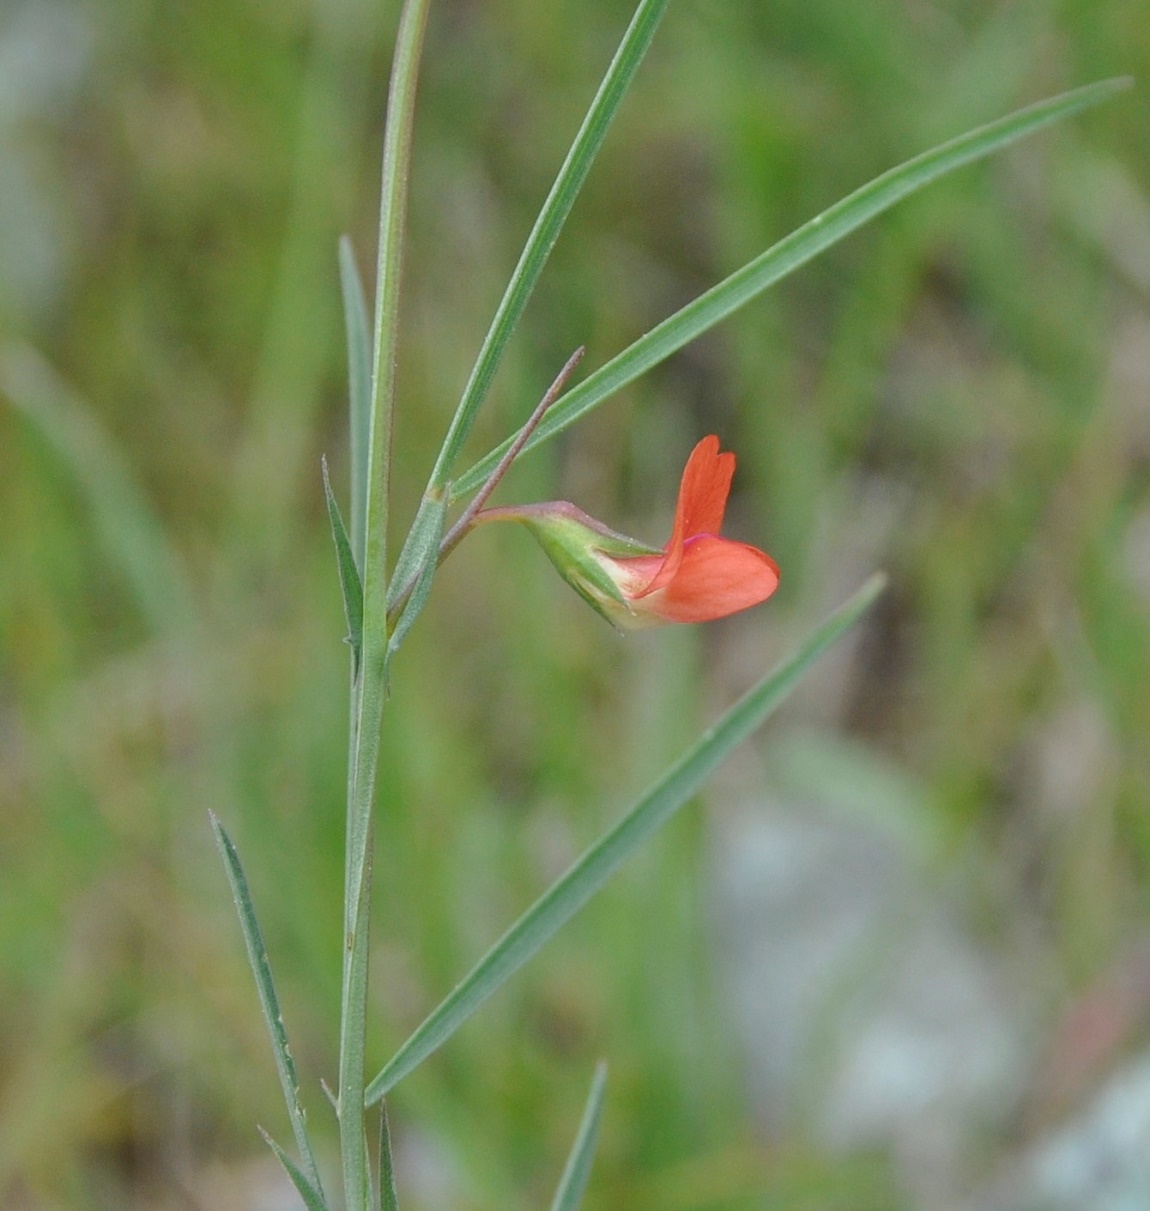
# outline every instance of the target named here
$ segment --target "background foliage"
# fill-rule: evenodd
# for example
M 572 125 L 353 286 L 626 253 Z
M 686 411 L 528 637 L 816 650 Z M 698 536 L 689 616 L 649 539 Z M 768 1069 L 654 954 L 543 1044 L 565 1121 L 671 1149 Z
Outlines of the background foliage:
M 815 1110 L 820 1062 L 796 1065 L 783 1107 L 757 1097 L 731 988 L 722 845 L 748 808 L 831 801 L 856 822 L 876 806 L 927 840 L 917 876 L 961 905 L 965 930 L 999 961 L 1026 1057 L 1000 1111 L 971 1147 L 982 1173 L 1004 1171 L 1134 1056 L 1150 1015 L 1146 909 L 1150 856 L 1150 191 L 1148 107 L 1136 92 L 934 186 L 815 263 L 515 471 L 499 499 L 569 498 L 623 530 L 661 541 L 684 453 L 712 430 L 740 454 L 731 532 L 766 546 L 784 569 L 783 589 L 765 609 L 717 626 L 618 639 L 565 588 L 519 534 L 478 533 L 452 558 L 396 669 L 381 808 L 375 1001 L 381 1061 L 516 912 L 710 716 L 876 565 L 893 586 L 865 630 L 725 781 L 394 1097 L 406 1206 L 539 1207 L 549 1197 L 598 1056 L 611 1062 L 604 1133 L 588 1205 L 647 1208 L 931 1206 L 893 1136 L 838 1144 Z M 314 1118 L 327 1115 L 317 1078 L 334 1070 L 346 718 L 341 616 L 317 461 L 346 468 L 344 358 L 335 245 L 350 230 L 365 269 L 372 259 L 379 130 L 395 7 L 370 2 L 21 0 L 0 13 L 0 836 L 0 1202 L 15 1208 L 274 1206 L 254 1121 L 280 1128 L 274 1075 L 205 811 L 217 810 L 243 849 Z M 1150 76 L 1150 31 L 1141 2 L 772 3 L 673 5 L 516 339 L 472 448 L 479 455 L 521 419 L 577 344 L 593 367 L 708 285 L 863 181 L 942 138 L 1058 90 L 1116 73 Z M 442 2 L 432 12 L 417 129 L 398 432 L 397 499 L 405 521 L 514 257 L 627 17 L 621 0 Z M 960 1157 L 956 1187 L 977 1187 Z

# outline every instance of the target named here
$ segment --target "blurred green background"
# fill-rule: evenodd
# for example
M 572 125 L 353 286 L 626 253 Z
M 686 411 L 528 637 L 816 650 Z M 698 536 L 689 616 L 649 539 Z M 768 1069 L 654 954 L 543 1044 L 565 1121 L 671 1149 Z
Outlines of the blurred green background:
M 633 1210 L 1063 1206 L 1032 1183 L 1033 1157 L 1135 1066 L 1150 1019 L 1150 118 L 1143 86 L 916 196 L 770 293 L 516 469 L 499 500 L 568 498 L 625 532 L 663 541 L 684 456 L 709 431 L 740 455 L 728 531 L 771 550 L 784 571 L 776 600 L 724 624 L 618 638 L 562 585 L 522 533 L 478 533 L 453 556 L 396 669 L 380 801 L 373 1055 L 379 1064 L 505 925 L 690 737 L 877 566 L 892 576 L 880 607 L 712 789 L 393 1098 L 406 1209 L 547 1206 L 598 1057 L 611 1063 L 604 1133 L 587 1206 Z M 9 0 L 0 11 L 0 1198 L 4 1208 L 266 1208 L 293 1205 L 254 1128 L 288 1134 L 241 940 L 206 819 L 211 807 L 234 835 L 250 876 L 322 1150 L 335 1145 L 319 1078 L 335 1079 L 347 660 L 318 460 L 325 453 L 345 494 L 345 369 L 335 248 L 347 230 L 370 282 L 381 122 L 396 4 L 362 0 Z M 686 301 L 856 186 L 933 143 L 1051 93 L 1114 74 L 1150 79 L 1150 22 L 1144 1 L 682 0 L 673 4 L 547 271 L 471 444 L 477 458 L 518 423 L 577 344 L 592 369 Z M 417 126 L 397 427 L 396 511 L 406 521 L 519 246 L 631 12 L 624 0 L 442 0 L 432 11 Z M 987 977 L 986 1012 L 1005 1042 L 988 1086 L 927 1139 L 842 1106 L 863 1031 L 848 1008 L 881 993 L 892 956 L 918 954 L 912 931 L 943 912 L 940 970 L 968 991 L 967 958 Z M 803 909 L 848 886 L 841 862 L 798 868 L 758 820 L 829 837 L 860 859 L 859 896 L 886 904 L 829 956 Z M 906 1032 L 890 1026 L 893 1069 L 924 1075 Z M 910 1123 L 948 1101 L 937 1088 L 900 1103 Z M 798 1022 L 787 1039 L 772 1035 L 772 1004 Z M 942 993 L 943 1013 L 968 1026 L 959 995 Z M 796 897 L 748 909 L 796 878 Z

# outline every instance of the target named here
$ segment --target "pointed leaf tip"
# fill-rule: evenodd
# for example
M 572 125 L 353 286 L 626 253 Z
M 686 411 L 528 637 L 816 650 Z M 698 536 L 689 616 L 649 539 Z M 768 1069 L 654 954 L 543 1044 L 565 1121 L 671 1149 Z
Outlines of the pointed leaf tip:
M 299 1099 L 298 1080 L 263 938 L 256 916 L 247 881 L 235 846 L 215 815 L 208 811 L 237 910 L 249 963 L 255 979 L 259 1001 L 271 1043 L 276 1067 L 296 1142 L 306 1170 L 306 1184 L 320 1199 L 319 1206 L 323 1209 L 322 1186 L 306 1129 L 305 1114 Z
M 262 1127 L 258 1127 L 259 1132 L 273 1152 L 304 1202 L 307 1211 L 328 1211 L 327 1205 L 319 1191 L 313 1186 L 300 1169 L 290 1158 L 283 1149 Z
M 588 1183 L 598 1135 L 606 1084 L 607 1064 L 601 1060 L 597 1065 L 580 1126 L 552 1204 L 551 1211 L 576 1211 L 581 1204 Z
M 817 627 L 790 657 L 778 664 L 717 720 L 613 827 L 579 857 L 503 935 L 414 1031 L 366 1088 L 367 1104 L 374 1104 L 441 1045 L 497 990 L 549 940 L 675 812 L 692 799 L 710 773 L 788 697 L 817 659 L 855 623 L 880 592 L 885 579 L 879 573 L 870 580 Z

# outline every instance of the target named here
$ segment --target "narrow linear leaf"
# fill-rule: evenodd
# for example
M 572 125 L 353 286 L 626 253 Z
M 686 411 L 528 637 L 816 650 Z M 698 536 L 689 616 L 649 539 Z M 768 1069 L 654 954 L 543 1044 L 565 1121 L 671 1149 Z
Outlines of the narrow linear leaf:
M 1025 108 L 928 151 L 879 176 L 811 220 L 664 321 L 581 382 L 557 401 L 523 448 L 528 451 L 571 425 L 594 407 L 685 346 L 770 287 L 907 196 L 953 170 L 991 154 L 1045 126 L 1105 100 L 1131 85 L 1124 77 L 1092 84 Z M 510 443 L 509 439 L 456 479 L 450 487 L 452 500 L 478 490 Z
M 279 1161 L 303 1200 L 307 1211 L 328 1211 L 327 1205 L 321 1194 L 308 1180 L 282 1148 L 263 1128 L 259 1128 L 261 1134 Z
M 388 604 L 389 610 L 394 611 L 404 598 L 410 596 L 428 562 L 434 563 L 438 557 L 439 544 L 443 535 L 448 504 L 442 496 L 422 498 L 412 526 L 393 573 Z
M 345 613 L 348 629 L 347 641 L 352 647 L 355 669 L 358 674 L 362 645 L 363 607 L 363 591 L 352 548 L 336 501 L 330 483 L 325 457 L 321 465 L 329 519 L 335 544 Z
M 393 1157 L 390 1134 L 389 1117 L 385 1100 L 380 1108 L 379 1169 L 380 1203 L 380 1211 L 399 1211 L 399 1204 L 396 1190 Z
M 262 935 L 256 917 L 247 882 L 236 849 L 214 813 L 208 813 L 238 912 L 249 963 L 255 977 L 260 1004 L 271 1041 L 274 1058 L 290 1120 L 308 1184 L 316 1191 L 323 1207 L 322 1186 L 306 1129 L 306 1115 L 300 1102 L 298 1081 Z
M 551 1211 L 577 1211 L 581 1204 L 587 1186 L 599 1129 L 606 1083 L 607 1069 L 605 1064 L 601 1062 L 597 1066 L 579 1130 L 551 1207 Z
M 503 354 L 606 135 L 613 118 L 646 53 L 669 0 L 641 0 L 528 237 L 482 345 L 434 465 L 419 511 L 400 556 L 399 565 L 422 567 L 422 561 L 414 561 L 409 552 L 427 521 L 426 514 L 442 496 L 453 468 L 491 384 Z M 397 569 L 392 583 L 401 587 L 410 583 L 410 577 L 400 576 Z M 491 472 L 498 458 L 486 469 Z
M 380 678 L 386 649 L 386 607 L 388 587 L 388 542 L 394 401 L 401 292 L 413 132 L 419 69 L 430 0 L 403 0 L 390 75 L 383 147 L 375 305 L 374 309 L 367 455 L 364 550 L 362 563 L 369 648 L 377 649 Z
M 477 413 L 486 396 L 507 343 L 513 333 L 619 107 L 649 47 L 669 0 L 641 0 L 563 163 L 528 238 L 483 343 L 431 475 L 428 492 L 437 492 L 445 487 Z
M 439 559 L 439 552 L 444 533 L 447 509 L 446 502 L 441 500 L 426 515 L 427 528 L 422 542 L 421 563 L 409 598 L 404 606 L 389 640 L 388 656 L 389 660 L 398 649 L 426 603 Z
M 710 773 L 781 704 L 813 664 L 860 616 L 880 592 L 886 580 L 877 574 L 812 634 L 796 653 L 779 665 L 724 714 L 609 832 L 590 848 L 519 918 L 440 1005 L 430 1014 L 366 1088 L 368 1104 L 375 1102 L 440 1046 L 590 898 L 651 837 L 654 832 L 696 793 Z
M 346 332 L 349 379 L 351 518 L 350 535 L 355 561 L 362 575 L 364 555 L 364 537 L 371 414 L 371 341 L 369 332 L 366 297 L 350 240 L 345 236 L 339 241 L 339 263 Z

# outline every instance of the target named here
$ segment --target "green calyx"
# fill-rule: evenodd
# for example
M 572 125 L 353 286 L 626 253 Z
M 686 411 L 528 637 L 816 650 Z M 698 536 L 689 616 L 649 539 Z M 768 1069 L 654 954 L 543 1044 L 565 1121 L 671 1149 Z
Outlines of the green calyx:
M 637 621 L 625 593 L 630 579 L 624 560 L 661 554 L 660 550 L 609 529 L 568 502 L 549 502 L 541 504 L 486 510 L 477 515 L 476 522 L 497 521 L 516 521 L 529 529 L 564 580 L 594 609 L 616 627 L 633 630 Z

